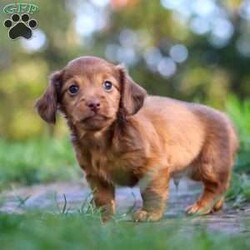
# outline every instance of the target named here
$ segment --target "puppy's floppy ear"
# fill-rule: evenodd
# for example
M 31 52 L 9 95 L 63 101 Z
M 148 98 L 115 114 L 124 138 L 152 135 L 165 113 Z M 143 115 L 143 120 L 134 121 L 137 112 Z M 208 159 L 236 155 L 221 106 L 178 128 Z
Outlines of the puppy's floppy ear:
M 126 115 L 132 115 L 138 112 L 143 105 L 145 97 L 146 97 L 147 93 L 145 89 L 144 89 L 133 81 L 128 74 L 126 70 L 122 65 L 115 66 L 119 72 L 120 81 L 121 87 L 121 93 L 120 108 L 124 109 Z
M 53 73 L 50 77 L 49 84 L 43 95 L 36 103 L 35 107 L 36 107 L 38 112 L 42 119 L 49 123 L 51 123 L 55 124 L 56 120 L 56 115 L 58 100 L 59 99 L 58 95 L 59 90 L 61 86 L 62 71 L 58 71 Z

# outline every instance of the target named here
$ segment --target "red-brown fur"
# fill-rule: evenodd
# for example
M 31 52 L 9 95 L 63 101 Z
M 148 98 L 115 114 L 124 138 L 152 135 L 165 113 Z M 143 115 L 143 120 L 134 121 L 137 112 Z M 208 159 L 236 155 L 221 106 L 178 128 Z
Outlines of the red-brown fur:
M 149 220 L 154 221 L 159 220 L 163 215 L 168 194 L 169 179 L 185 171 L 192 179 L 203 182 L 204 190 L 198 201 L 187 209 L 188 214 L 206 214 L 222 208 L 224 200 L 224 194 L 228 187 L 235 154 L 238 146 L 237 137 L 232 124 L 225 114 L 203 105 L 184 102 L 168 98 L 147 95 L 145 90 L 135 83 L 121 66 L 116 66 L 102 59 L 94 57 L 81 57 L 72 61 L 63 69 L 53 74 L 50 79 L 50 83 L 47 89 L 36 105 L 40 116 L 49 123 L 55 123 L 57 109 L 61 111 L 66 118 L 72 134 L 72 141 L 79 164 L 85 172 L 87 181 L 94 192 L 94 200 L 96 205 L 103 208 L 103 220 L 109 219 L 115 211 L 115 185 L 133 186 L 137 184 L 140 186 L 143 202 L 143 207 L 134 213 L 134 220 L 139 221 Z M 111 91 L 104 90 L 102 83 L 107 80 L 114 84 Z M 70 85 L 77 85 L 79 89 L 76 95 L 72 96 L 69 92 Z M 97 105 L 94 109 L 90 106 Z

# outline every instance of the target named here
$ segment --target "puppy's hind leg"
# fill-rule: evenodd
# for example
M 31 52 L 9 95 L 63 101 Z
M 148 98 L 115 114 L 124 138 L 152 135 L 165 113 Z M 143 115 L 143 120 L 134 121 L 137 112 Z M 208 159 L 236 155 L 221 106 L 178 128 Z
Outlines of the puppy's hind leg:
M 197 169 L 197 173 L 195 173 L 196 180 L 198 179 L 203 182 L 204 186 L 203 192 L 199 199 L 192 205 L 186 209 L 187 214 L 191 214 L 204 215 L 222 209 L 224 201 L 224 195 L 229 185 L 231 167 L 231 163 L 226 156 L 217 151 L 211 151 L 211 150 L 204 153 L 210 152 L 208 156 L 203 154 L 199 160 Z
M 187 214 L 191 214 L 190 215 L 194 214 L 201 215 L 205 215 L 211 213 L 211 212 L 220 210 L 223 206 L 224 200 L 224 193 L 225 188 L 223 188 L 223 184 L 221 184 L 217 181 L 213 181 L 203 180 L 204 188 L 203 192 L 199 199 L 192 205 L 187 208 L 186 210 Z
M 212 211 L 213 212 L 215 212 L 221 210 L 223 207 L 225 199 L 225 193 L 228 189 L 230 185 L 231 175 L 230 169 L 231 170 L 233 166 L 233 160 L 232 162 L 227 173 L 224 173 L 224 175 L 222 175 L 223 180 L 221 186 L 222 191 L 223 195 L 221 195 L 219 199 L 218 198 L 214 204 Z

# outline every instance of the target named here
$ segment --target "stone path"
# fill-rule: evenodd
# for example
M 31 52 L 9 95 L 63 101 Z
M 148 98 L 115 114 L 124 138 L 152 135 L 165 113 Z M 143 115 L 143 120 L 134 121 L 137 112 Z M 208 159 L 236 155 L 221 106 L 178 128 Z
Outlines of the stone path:
M 22 213 L 36 209 L 55 213 L 72 212 L 78 212 L 87 209 L 87 202 L 91 199 L 90 191 L 85 183 L 56 183 L 44 185 L 37 185 L 29 187 L 18 188 L 14 188 L 10 191 L 6 191 L 0 194 L 0 211 L 7 213 Z M 239 209 L 232 208 L 232 204 L 226 204 L 224 210 L 212 215 L 199 217 L 187 217 L 184 212 L 185 207 L 193 203 L 199 195 L 202 188 L 201 184 L 182 179 L 177 190 L 172 181 L 170 187 L 170 196 L 164 219 L 161 223 L 175 223 L 176 219 L 184 221 L 189 228 L 190 225 L 198 227 L 201 226 L 213 231 L 219 230 L 228 233 L 235 233 L 250 234 L 250 204 L 247 204 Z M 138 188 L 118 188 L 116 194 L 117 213 L 119 218 L 125 218 L 128 222 L 130 219 L 131 211 L 137 207 L 141 207 L 141 200 Z

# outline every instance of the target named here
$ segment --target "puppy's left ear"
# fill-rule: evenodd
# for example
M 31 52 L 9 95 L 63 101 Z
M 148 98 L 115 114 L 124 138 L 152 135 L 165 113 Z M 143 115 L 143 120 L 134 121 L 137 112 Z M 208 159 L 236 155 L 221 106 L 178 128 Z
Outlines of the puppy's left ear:
M 42 119 L 49 123 L 51 123 L 55 124 L 56 120 L 56 114 L 59 96 L 59 91 L 61 87 L 61 83 L 62 71 L 58 71 L 53 73 L 50 77 L 50 79 L 49 84 L 42 97 L 36 102 L 35 107 L 36 107 L 38 112 Z
M 126 115 L 133 115 L 137 113 L 143 105 L 144 101 L 145 98 L 147 94 L 146 90 L 134 82 L 128 74 L 126 69 L 121 65 L 116 66 L 116 67 L 119 73 L 121 88 L 121 93 L 120 108 L 124 109 Z

